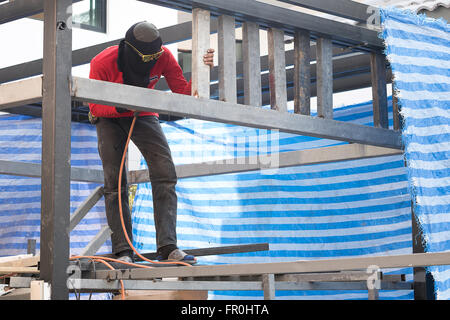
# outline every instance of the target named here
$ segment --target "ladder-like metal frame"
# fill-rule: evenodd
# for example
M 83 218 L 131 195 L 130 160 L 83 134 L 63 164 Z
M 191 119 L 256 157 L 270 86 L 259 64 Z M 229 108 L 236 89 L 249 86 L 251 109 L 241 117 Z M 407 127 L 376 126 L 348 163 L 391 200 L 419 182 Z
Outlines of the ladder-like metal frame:
M 69 290 L 66 283 L 69 254 L 69 234 L 75 223 L 101 196 L 101 189 L 97 189 L 84 203 L 70 221 L 70 180 L 93 181 L 102 183 L 102 171 L 70 168 L 70 141 L 71 101 L 96 102 L 132 108 L 139 111 L 150 111 L 247 126 L 277 130 L 298 134 L 351 142 L 348 145 L 280 154 L 280 166 L 288 166 L 381 156 L 401 153 L 402 149 L 398 106 L 394 105 L 394 130 L 388 129 L 386 85 L 391 76 L 382 52 L 383 44 L 376 31 L 360 26 L 332 20 L 251 0 L 145 0 L 141 1 L 186 11 L 193 12 L 193 21 L 162 29 L 163 38 L 167 44 L 192 38 L 193 54 L 192 91 L 198 98 L 100 81 L 71 77 L 71 66 L 89 62 L 92 57 L 107 46 L 117 44 L 119 40 L 71 51 L 72 33 L 69 25 L 72 0 L 16 0 L 0 6 L 0 23 L 4 23 L 44 11 L 44 58 L 0 70 L 0 83 L 23 79 L 32 76 L 36 77 L 0 85 L 0 110 L 42 101 L 43 138 L 42 143 L 42 165 L 0 161 L 0 173 L 42 177 L 41 248 L 40 278 L 51 285 L 51 299 L 67 299 Z M 273 298 L 277 272 L 291 273 L 366 269 L 370 263 L 379 263 L 380 267 L 396 266 L 400 267 L 450 264 L 450 253 L 430 253 L 373 258 L 360 258 L 278 264 L 251 265 L 262 277 L 262 287 L 267 298 Z M 374 127 L 357 125 L 333 120 L 333 93 L 371 85 L 373 89 Z M 367 6 L 347 0 L 330 1 L 282 0 L 288 3 L 350 19 L 360 23 L 367 21 L 369 13 Z M 264 165 L 247 157 L 244 165 L 214 166 L 203 164 L 177 166 L 180 177 L 195 176 L 264 169 Z M 209 45 L 209 35 L 216 32 L 219 40 L 219 66 L 211 71 L 201 63 L 201 55 Z M 236 26 L 242 26 L 244 61 L 235 63 L 234 47 L 224 44 L 232 41 Z M 268 31 L 269 53 L 267 57 L 259 57 L 259 33 L 262 28 Z M 211 268 L 224 276 L 233 270 L 238 274 L 247 275 L 250 269 L 232 265 Z M 189 271 L 182 268 L 157 268 L 163 276 L 178 275 L 182 271 L 189 278 Z M 318 117 L 310 117 L 310 98 L 316 94 L 318 99 Z M 130 172 L 131 183 L 149 181 L 144 172 Z M 284 35 L 293 36 L 294 50 L 284 54 Z M 109 231 L 105 227 L 87 251 L 92 253 Z M 287 100 L 295 103 L 295 114 L 287 113 Z M 219 100 L 209 99 L 217 87 L 219 91 Z M 339 78 L 339 74 L 352 75 L 353 82 L 347 78 Z M 114 275 L 114 271 L 100 271 L 110 278 Z M 264 110 L 260 105 L 271 105 L 271 110 Z M 133 270 L 128 274 L 143 273 L 148 271 Z M 269 72 L 261 76 L 261 67 Z M 244 97 L 235 95 L 240 91 L 244 91 Z M 244 75 L 242 79 L 237 79 L 237 72 Z M 217 78 L 219 85 L 209 83 Z M 285 70 L 290 63 L 295 68 Z

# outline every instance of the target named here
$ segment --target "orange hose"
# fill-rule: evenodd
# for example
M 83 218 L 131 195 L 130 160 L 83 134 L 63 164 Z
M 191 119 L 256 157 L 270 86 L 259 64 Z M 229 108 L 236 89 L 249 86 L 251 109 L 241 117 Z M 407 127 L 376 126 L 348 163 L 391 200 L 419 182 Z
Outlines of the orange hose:
M 125 293 L 123 280 L 119 280 L 121 285 L 121 299 L 124 300 L 125 300 Z M 114 269 L 110 264 L 105 261 L 101 259 L 94 259 L 94 261 L 96 261 L 100 262 L 104 264 L 109 268 L 112 270 L 114 270 Z
M 138 115 L 135 115 L 131 124 L 125 147 L 122 158 L 119 172 L 118 187 L 118 192 L 119 208 L 120 218 L 123 231 L 126 239 L 130 247 L 136 255 L 145 261 L 155 264 L 179 264 L 187 266 L 192 267 L 190 264 L 180 261 L 167 262 L 155 261 L 148 259 L 141 255 L 135 248 L 130 240 L 127 232 L 125 226 L 123 215 L 121 193 L 122 176 L 124 164 L 128 147 L 135 124 Z M 152 268 L 154 267 L 133 263 L 131 263 L 112 258 L 100 256 L 71 256 L 70 260 L 80 259 L 85 258 L 100 262 L 104 264 L 113 271 L 114 269 L 107 261 L 115 262 L 127 265 L 129 265 L 141 268 Z M 124 285 L 122 280 L 120 280 L 121 285 L 121 289 L 122 301 L 125 298 Z
M 131 124 L 121 162 L 119 174 L 118 189 L 118 193 L 120 218 L 123 231 L 126 239 L 129 245 L 137 256 L 141 258 L 144 262 L 145 261 L 156 264 L 179 264 L 191 267 L 191 265 L 187 263 L 181 261 L 165 262 L 149 260 L 143 256 L 135 249 L 130 240 L 126 230 L 125 225 L 123 218 L 121 192 L 122 176 L 124 164 L 128 147 L 137 117 L 136 115 L 135 115 Z

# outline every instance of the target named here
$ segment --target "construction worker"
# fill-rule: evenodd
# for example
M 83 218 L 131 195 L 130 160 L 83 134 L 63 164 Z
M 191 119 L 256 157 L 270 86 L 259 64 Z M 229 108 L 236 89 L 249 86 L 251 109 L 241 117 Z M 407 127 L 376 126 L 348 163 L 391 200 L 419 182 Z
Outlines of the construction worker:
M 91 60 L 90 79 L 95 79 L 153 89 L 162 75 L 173 93 L 191 95 L 191 82 L 186 80 L 178 63 L 170 51 L 163 45 L 158 29 L 151 23 L 144 21 L 135 24 L 129 28 L 119 45 L 107 48 Z M 196 263 L 196 257 L 188 255 L 177 247 L 176 227 L 177 205 L 177 196 L 175 190 L 177 178 L 169 146 L 160 125 L 157 112 L 140 112 L 137 118 L 131 139 L 141 152 L 148 165 L 152 189 L 158 260 L 171 260 Z M 107 220 L 111 231 L 112 251 L 120 261 L 133 262 L 133 251 L 125 237 L 119 215 L 118 188 L 119 170 L 126 142 L 134 114 L 133 111 L 121 108 L 90 103 L 90 121 L 96 124 L 99 154 L 103 164 L 104 180 L 104 192 Z M 123 170 L 121 193 L 123 219 L 128 236 L 132 240 L 132 228 L 127 189 L 126 170 Z M 203 58 L 205 65 L 213 66 L 214 49 L 208 49 Z

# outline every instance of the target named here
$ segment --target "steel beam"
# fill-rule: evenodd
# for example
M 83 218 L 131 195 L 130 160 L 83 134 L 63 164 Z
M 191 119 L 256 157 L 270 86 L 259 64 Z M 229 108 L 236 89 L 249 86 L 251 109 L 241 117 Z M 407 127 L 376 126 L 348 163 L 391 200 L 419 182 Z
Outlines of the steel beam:
M 317 62 L 316 66 L 317 84 L 317 116 L 329 119 L 333 119 L 333 66 L 332 43 L 330 38 L 319 38 L 317 42 Z
M 7 3 L 0 5 L 0 24 L 6 23 L 12 21 L 19 19 L 42 12 L 43 8 L 43 4 L 44 0 L 14 0 L 16 1 L 11 1 Z
M 7 67 L 0 69 L 0 83 L 2 83 L 22 79 L 28 77 L 42 74 L 42 59 L 39 59 L 31 61 Z M 160 35 L 163 40 L 165 45 L 191 39 L 192 35 L 192 23 L 191 21 L 159 29 Z M 72 66 L 76 66 L 90 63 L 91 59 L 103 50 L 111 46 L 118 45 L 122 38 L 79 49 L 73 51 L 72 58 Z M 217 31 L 217 20 L 212 18 L 210 28 L 211 34 Z
M 42 101 L 42 77 L 34 77 L 36 78 L 27 79 L 15 82 L 4 84 L 0 84 L 0 110 Z
M 371 60 L 370 58 L 371 66 L 372 92 L 373 104 L 373 110 L 374 126 L 384 128 L 389 128 L 388 117 L 387 92 L 386 84 L 386 59 L 384 55 L 380 53 L 371 53 Z
M 318 11 L 337 16 L 357 21 L 366 23 L 369 16 L 369 6 L 365 4 L 354 1 L 348 0 L 335 0 L 331 1 L 327 0 L 278 0 L 278 1 Z
M 162 267 L 146 269 L 141 268 L 126 270 L 104 270 L 96 272 L 96 277 L 100 279 L 108 279 L 112 280 L 127 279 L 134 279 L 132 280 L 174 277 L 224 276 L 233 275 L 251 275 L 323 272 L 354 270 L 367 270 L 369 266 L 377 265 L 380 269 L 389 268 L 397 268 L 425 266 L 450 265 L 450 252 L 441 252 L 437 253 L 410 254 L 402 255 L 380 256 L 368 257 L 346 258 L 302 261 L 271 263 L 229 264 L 223 265 L 211 265 L 188 267 Z
M 243 81 L 244 103 L 247 105 L 255 106 L 257 107 L 262 105 L 261 94 L 261 71 L 260 48 L 259 26 L 255 23 L 251 22 L 244 22 L 242 30 L 243 44 L 242 42 L 243 56 Z
M 272 109 L 283 112 L 287 112 L 287 100 L 286 77 L 285 45 L 284 40 L 284 31 L 274 28 L 269 28 L 268 33 L 268 43 L 269 73 L 270 103 Z
M 43 10 L 44 0 L 14 0 L 4 4 L 0 5 L 0 24 L 9 22 L 36 14 L 41 13 Z M 82 0 L 73 0 L 73 3 L 81 1 Z
M 34 177 L 41 177 L 42 169 L 40 164 L 23 162 L 17 162 L 4 160 L 0 160 L 0 174 L 5 174 L 17 176 Z M 74 181 L 88 182 L 99 183 L 103 184 L 104 180 L 103 171 L 101 170 L 89 169 L 73 167 L 70 169 L 71 175 L 71 180 Z
M 311 69 L 310 65 L 311 57 L 310 32 L 303 30 L 297 30 L 294 36 L 294 72 L 293 76 L 294 88 L 294 112 L 306 115 L 310 115 L 311 80 Z
M 192 17 L 193 21 L 192 26 L 192 95 L 197 97 L 208 98 L 210 97 L 210 67 L 204 64 L 203 57 L 206 52 L 210 47 L 210 15 L 209 11 L 197 8 L 193 8 Z
M 130 108 L 140 111 L 150 111 L 164 113 L 177 116 L 185 116 L 205 120 L 266 129 L 273 129 L 291 133 L 329 139 L 401 149 L 401 133 L 390 130 L 348 123 L 334 120 L 315 118 L 303 115 L 278 112 L 257 107 L 239 105 L 215 100 L 196 98 L 190 96 L 164 92 L 96 80 L 73 77 L 71 87 L 73 98 L 77 100 L 121 107 Z
M 278 153 L 270 156 L 239 158 L 209 162 L 180 165 L 176 166 L 177 175 L 180 179 L 184 178 L 205 176 L 240 172 L 244 172 L 274 168 L 282 168 L 294 166 L 318 164 L 359 159 L 402 154 L 402 150 L 357 144 L 349 144 L 347 145 L 342 145 L 303 150 Z M 143 170 L 129 171 L 129 184 L 141 183 L 150 181 L 148 170 Z
M 72 4 L 71 0 L 49 0 L 44 2 L 44 33 L 43 86 L 42 141 L 41 226 L 40 255 L 41 259 L 40 272 L 40 278 L 51 285 L 51 299 L 68 300 L 68 289 L 66 285 L 66 269 L 68 265 L 69 255 L 70 182 L 71 107 L 70 83 L 72 60 L 72 30 L 66 25 L 70 17 L 69 8 Z
M 110 236 L 112 232 L 111 231 L 109 227 L 110 226 L 104 225 L 97 234 L 82 251 L 79 255 L 86 256 L 91 256 L 95 254 Z
M 233 103 L 237 102 L 236 71 L 236 52 L 235 21 L 234 17 L 223 15 L 218 18 L 218 53 L 219 67 L 218 65 L 219 73 L 219 100 Z
M 103 186 L 99 186 L 89 195 L 70 217 L 70 221 L 69 230 L 72 231 L 76 226 L 85 216 L 96 203 L 102 198 L 104 194 L 104 190 Z
M 235 16 L 238 21 L 251 21 L 257 23 L 266 28 L 273 27 L 282 29 L 289 34 L 293 35 L 296 29 L 310 30 L 313 36 L 327 36 L 332 38 L 334 42 L 364 47 L 368 50 L 379 50 L 384 48 L 383 42 L 378 36 L 377 32 L 369 29 L 308 14 L 263 3 L 253 0 L 169 0 L 140 0 L 140 1 L 182 10 L 191 11 L 193 7 L 199 7 L 211 11 L 211 13 L 218 16 L 224 14 Z
M 264 286 L 262 282 L 256 281 L 164 281 L 142 280 L 123 280 L 125 290 L 220 290 L 264 290 Z M 282 290 L 286 291 L 293 290 L 367 290 L 367 284 L 362 282 L 272 282 L 271 295 L 266 296 L 269 299 L 274 299 L 274 294 L 275 290 Z M 121 290 L 121 285 L 118 280 L 88 279 L 74 279 L 68 283 L 70 289 L 79 292 L 108 292 Z M 379 285 L 381 290 L 411 290 L 411 283 L 393 283 L 383 282 Z
M 217 160 L 215 164 L 211 162 L 181 165 L 176 166 L 177 176 L 181 178 L 195 177 L 258 170 L 270 168 L 273 163 L 277 163 L 279 168 L 294 166 L 307 165 L 332 162 L 352 160 L 375 157 L 397 155 L 401 154 L 403 150 L 356 144 L 343 145 L 280 153 L 273 158 L 265 159 L 263 163 L 259 157 L 237 158 L 233 160 L 234 164 L 226 164 L 230 159 Z M 37 177 L 41 176 L 41 164 L 0 160 L 0 174 L 5 174 L 17 176 Z M 102 184 L 104 180 L 102 170 L 97 170 L 71 167 L 71 181 L 78 181 L 98 183 Z M 148 171 L 144 169 L 127 172 L 129 184 L 144 183 L 150 181 Z M 266 160 L 273 160 L 272 164 Z

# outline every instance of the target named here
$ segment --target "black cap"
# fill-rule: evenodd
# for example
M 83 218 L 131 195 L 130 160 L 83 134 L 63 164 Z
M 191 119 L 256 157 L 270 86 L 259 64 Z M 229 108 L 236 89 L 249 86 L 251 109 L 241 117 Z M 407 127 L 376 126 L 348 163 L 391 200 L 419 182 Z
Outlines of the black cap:
M 152 54 L 157 52 L 161 50 L 162 42 L 159 31 L 153 24 L 146 21 L 142 21 L 135 24 L 128 29 L 125 36 L 125 40 L 131 44 L 143 54 Z

